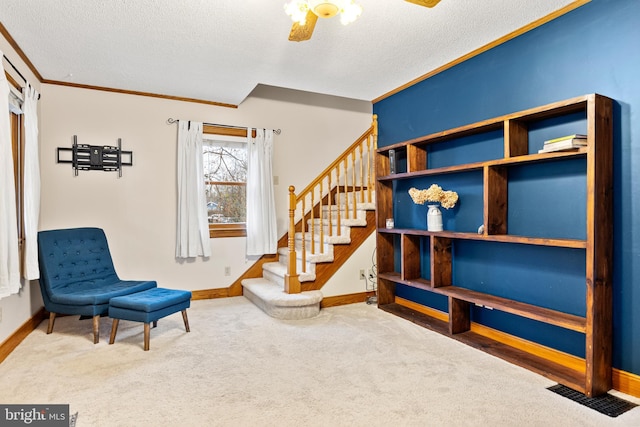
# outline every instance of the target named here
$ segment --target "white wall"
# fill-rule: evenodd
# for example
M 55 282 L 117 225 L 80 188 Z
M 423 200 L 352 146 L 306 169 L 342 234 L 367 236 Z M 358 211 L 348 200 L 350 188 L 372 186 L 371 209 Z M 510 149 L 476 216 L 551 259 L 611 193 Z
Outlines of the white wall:
M 351 256 L 345 263 L 329 280 L 322 288 L 322 292 L 324 297 L 334 296 L 373 291 L 372 282 L 368 280 L 359 280 L 359 274 L 360 270 L 365 270 L 366 278 L 375 265 L 376 261 L 374 257 L 374 253 L 376 245 L 376 235 L 374 231 Z
M 157 279 L 159 286 L 195 290 L 227 287 L 253 263 L 245 258 L 245 238 L 211 239 L 212 257 L 185 262 L 175 261 L 176 185 L 176 125 L 166 125 L 168 117 L 198 120 L 212 123 L 277 128 L 283 131 L 275 140 L 274 173 L 281 183 L 276 187 L 279 235 L 285 234 L 287 222 L 287 186 L 294 185 L 301 190 L 371 124 L 371 103 L 260 86 L 238 109 L 44 84 L 42 106 L 41 168 L 43 177 L 41 229 L 47 229 L 82 226 L 96 226 L 104 228 L 107 234 L 118 273 L 126 279 Z M 97 171 L 82 171 L 75 177 L 69 164 L 55 164 L 56 147 L 71 147 L 73 135 L 77 135 L 79 143 L 94 145 L 115 145 L 118 138 L 122 138 L 123 149 L 133 151 L 134 167 L 124 167 L 122 179 L 115 173 Z M 231 276 L 224 276 L 225 265 L 231 267 Z

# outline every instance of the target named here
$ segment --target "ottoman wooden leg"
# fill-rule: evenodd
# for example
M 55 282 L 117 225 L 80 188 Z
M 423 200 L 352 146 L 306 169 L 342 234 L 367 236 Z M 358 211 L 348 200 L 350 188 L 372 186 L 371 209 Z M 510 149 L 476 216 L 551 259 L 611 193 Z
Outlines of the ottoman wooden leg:
M 109 344 L 113 344 L 115 340 L 116 335 L 119 322 L 119 319 L 114 319 L 112 325 Z
M 187 314 L 186 309 L 181 311 L 183 319 L 185 326 L 186 332 L 190 332 L 190 331 Z
M 144 323 L 144 351 L 148 351 L 149 350 L 150 336 L 150 323 Z

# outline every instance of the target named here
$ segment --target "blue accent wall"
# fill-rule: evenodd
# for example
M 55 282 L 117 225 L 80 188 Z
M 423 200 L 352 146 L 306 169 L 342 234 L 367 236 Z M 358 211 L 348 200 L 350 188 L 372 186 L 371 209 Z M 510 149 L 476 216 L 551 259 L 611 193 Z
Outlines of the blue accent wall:
M 455 127 L 589 93 L 598 93 L 614 99 L 614 243 L 613 366 L 640 376 L 640 0 L 593 0 L 587 4 L 548 23 L 374 104 L 379 123 L 379 147 Z M 470 287 L 496 286 L 491 292 L 571 312 L 584 312 L 583 285 L 578 277 L 584 273 L 584 257 L 580 250 L 558 251 L 554 248 L 515 248 L 496 245 L 489 250 L 479 242 L 464 242 L 455 245 L 454 280 L 462 281 Z M 572 203 L 585 203 L 584 176 L 578 172 L 582 167 L 578 162 L 538 166 L 558 169 L 545 172 L 562 183 L 563 191 L 550 196 L 547 185 L 526 178 L 541 175 L 529 166 L 510 171 L 510 193 L 509 232 L 516 235 L 524 228 L 529 235 L 550 232 L 542 214 L 554 206 L 556 216 L 570 210 Z M 580 356 L 584 355 L 584 340 L 581 335 L 498 312 L 474 308 L 473 319 L 491 326 L 498 325 L 506 331 Z M 404 182 L 395 190 L 396 218 L 397 224 L 410 226 L 425 217 L 400 194 L 410 186 L 429 185 L 429 182 Z M 446 228 L 470 232 L 479 220 L 472 212 L 477 204 L 472 198 L 467 207 L 462 194 L 459 212 L 445 213 Z M 541 142 L 549 135 L 583 133 L 584 117 L 574 117 L 567 122 L 530 130 L 530 141 L 534 132 L 539 132 Z M 442 301 L 421 291 L 398 286 L 398 293 L 405 298 L 442 308 Z M 446 189 L 459 184 L 472 195 L 478 179 L 470 174 L 441 185 Z M 551 231 L 559 237 L 584 238 L 584 230 L 568 224 Z M 444 149 L 434 154 L 433 160 L 441 165 L 460 162 Z M 518 286 L 504 287 L 505 282 L 497 278 L 506 276 L 518 281 Z M 471 161 L 483 155 L 470 148 Z M 519 200 L 511 199 L 522 193 L 529 195 Z M 573 224 L 584 224 L 584 218 L 576 218 Z M 562 194 L 570 194 L 570 200 L 563 199 Z M 400 203 L 407 209 L 398 213 Z M 485 269 L 486 263 L 494 265 L 492 269 Z

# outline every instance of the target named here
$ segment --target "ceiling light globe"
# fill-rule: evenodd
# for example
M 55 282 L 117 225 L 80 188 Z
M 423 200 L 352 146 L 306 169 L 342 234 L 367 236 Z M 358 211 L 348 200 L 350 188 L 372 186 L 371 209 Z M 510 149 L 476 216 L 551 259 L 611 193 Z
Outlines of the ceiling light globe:
M 352 1 L 345 4 L 340 12 L 340 20 L 343 25 L 348 25 L 349 23 L 353 22 L 361 15 L 362 11 L 362 7 Z
M 306 24 L 306 16 L 308 9 L 308 3 L 304 0 L 293 0 L 284 5 L 285 13 L 290 16 L 293 21 L 298 23 L 303 26 Z
M 324 18 L 329 18 L 337 15 L 340 10 L 340 8 L 336 1 L 318 0 L 308 0 L 309 9 L 315 14 L 319 17 Z

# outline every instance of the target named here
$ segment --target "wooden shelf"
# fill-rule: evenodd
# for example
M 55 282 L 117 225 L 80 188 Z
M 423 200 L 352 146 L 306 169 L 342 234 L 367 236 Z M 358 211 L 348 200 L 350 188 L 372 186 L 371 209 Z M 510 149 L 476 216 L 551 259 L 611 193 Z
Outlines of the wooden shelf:
M 486 167 L 505 166 L 520 165 L 530 163 L 546 162 L 556 160 L 561 160 L 569 158 L 586 156 L 587 150 L 586 148 L 573 149 L 575 150 L 531 154 L 514 157 L 477 162 L 468 164 L 429 169 L 419 171 L 398 173 L 379 177 L 377 179 L 381 182 L 405 179 L 412 179 L 423 176 L 438 175 L 467 172 L 471 171 L 482 170 Z M 378 152 L 383 152 L 388 151 L 388 147 L 378 148 Z
M 402 179 L 417 178 L 415 177 L 434 175 L 439 175 L 451 173 L 467 172 L 477 170 L 482 170 L 488 162 L 479 162 L 460 166 L 454 166 L 430 169 L 420 171 L 400 173 L 390 175 L 382 177 L 378 177 L 378 181 L 392 181 Z
M 376 157 L 378 303 L 380 308 L 551 378 L 591 397 L 605 393 L 611 388 L 612 326 L 612 197 L 612 141 L 613 137 L 612 100 L 597 94 L 590 94 L 427 135 L 379 148 Z M 575 298 L 585 298 L 585 315 L 578 316 L 505 297 L 474 291 L 452 282 L 456 253 L 453 249 L 457 241 L 465 240 L 584 250 L 584 263 L 575 267 L 586 267 L 584 293 Z M 530 164 L 554 162 L 584 158 L 586 187 L 586 216 L 585 239 L 575 239 L 513 235 L 507 234 L 509 168 Z M 386 218 L 394 218 L 394 181 L 472 172 L 481 173 L 484 233 L 445 231 L 434 232 L 410 228 L 384 229 Z M 471 332 L 471 308 L 475 304 L 585 334 L 585 368 L 579 372 Z M 530 154 L 529 126 L 548 119 L 561 118 L 576 113 L 583 113 L 586 120 L 587 147 L 568 151 Z M 488 134 L 487 143 L 493 143 L 497 131 L 503 131 L 503 154 L 501 158 L 429 169 L 430 144 L 448 142 L 475 135 Z M 424 291 L 446 296 L 448 300 L 448 323 L 395 304 L 396 283 Z M 406 164 L 406 171 L 390 174 L 389 150 L 399 151 Z M 423 273 L 422 252 L 429 248 L 430 274 Z M 509 283 L 507 289 L 516 289 L 521 285 Z
M 379 228 L 377 233 L 386 234 L 413 235 L 418 236 L 439 236 L 452 239 L 489 241 L 544 246 L 583 249 L 587 246 L 586 240 L 576 239 L 537 238 L 533 237 L 508 235 L 490 235 L 465 232 L 457 232 L 447 231 L 433 232 L 425 230 L 411 229 L 395 229 Z
M 403 285 L 436 293 L 501 311 L 582 333 L 586 332 L 586 319 L 583 317 L 569 314 L 521 302 L 455 286 L 433 287 L 430 281 L 422 278 L 407 280 L 401 279 L 400 273 L 379 273 L 380 277 Z
M 471 331 L 450 335 L 448 328 L 448 323 L 396 303 L 378 306 L 382 310 L 403 318 L 423 327 L 448 336 L 456 340 L 512 363 L 538 373 L 544 376 L 586 394 L 585 383 L 585 376 L 583 372 L 577 371 L 549 360 L 499 342 Z
M 546 162 L 556 160 L 561 160 L 573 157 L 584 157 L 587 152 L 587 148 L 579 148 L 577 149 L 545 153 L 540 153 L 525 155 L 503 159 L 494 160 L 485 162 L 487 166 L 500 166 L 519 165 L 527 163 Z
M 403 284 L 414 288 L 426 290 L 433 291 L 433 288 L 430 281 L 425 279 L 419 278 L 412 279 L 408 280 L 403 280 L 399 273 L 392 272 L 382 273 L 378 272 L 378 277 L 386 279 L 394 282 Z
M 582 317 L 508 299 L 463 288 L 452 286 L 433 288 L 433 292 L 438 293 L 475 304 L 479 304 L 484 306 L 538 321 L 583 333 L 586 331 L 586 319 Z

